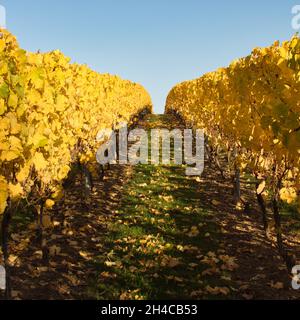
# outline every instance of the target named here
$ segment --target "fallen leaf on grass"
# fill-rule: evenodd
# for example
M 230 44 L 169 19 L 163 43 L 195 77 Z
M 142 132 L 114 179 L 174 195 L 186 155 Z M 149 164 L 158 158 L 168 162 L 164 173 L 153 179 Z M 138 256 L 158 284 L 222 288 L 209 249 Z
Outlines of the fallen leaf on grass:
M 219 257 L 224 263 L 221 267 L 222 270 L 226 270 L 233 271 L 239 267 L 239 266 L 236 262 L 235 263 L 236 259 L 235 257 L 231 257 L 227 255 L 220 255 Z
M 108 261 L 106 261 L 104 262 L 107 267 L 109 267 L 116 266 L 116 262 Z
M 215 295 L 228 295 L 230 292 L 229 288 L 225 287 L 216 287 L 206 286 L 205 289 L 208 293 Z
M 236 210 L 238 211 L 242 211 L 243 210 L 243 206 L 242 202 L 238 202 L 235 207 Z
M 222 203 L 216 200 L 212 200 L 212 204 L 215 206 L 218 206 L 222 204 Z
M 135 272 L 139 269 L 138 268 L 134 266 L 130 266 L 129 268 L 130 272 L 134 273 Z
M 213 267 L 208 269 L 207 269 L 202 272 L 202 273 L 203 276 L 210 275 L 208 276 L 213 275 L 221 273 L 220 272 L 219 268 Z
M 187 232 L 187 236 L 193 238 L 191 237 L 195 237 L 199 235 L 199 231 L 197 227 L 198 226 L 193 226 L 192 225 L 191 230 L 188 234 Z
M 65 285 L 61 285 L 58 287 L 58 291 L 62 294 L 66 294 L 68 295 L 70 294 L 70 290 L 69 286 Z
M 225 281 L 232 281 L 232 280 L 231 276 L 227 276 L 223 275 L 225 276 L 221 276 L 221 279 Z
M 256 191 L 259 196 L 264 190 L 266 185 L 266 181 L 264 181 L 260 183 Z
M 10 256 L 9 254 L 8 261 L 10 265 L 14 265 L 16 261 L 18 258 L 16 255 L 11 254 Z
M 270 286 L 275 289 L 279 289 L 277 290 L 282 289 L 284 288 L 284 284 L 281 282 L 276 282 L 276 283 L 273 281 L 271 281 Z
M 190 297 L 193 298 L 201 297 L 203 295 L 203 291 L 201 290 L 196 290 L 198 291 L 193 291 L 190 293 Z
M 176 282 L 181 283 L 184 281 L 182 278 L 175 276 L 166 276 L 167 281 L 168 280 L 172 280 Z
M 145 183 L 137 185 L 140 187 L 147 187 L 147 184 Z
M 117 277 L 118 276 L 114 273 L 110 273 L 106 271 L 102 272 L 100 275 L 104 278 L 108 278 L 113 279 Z
M 184 247 L 181 245 L 177 245 L 177 247 L 176 247 L 178 251 L 183 252 L 184 251 Z
M 164 200 L 164 201 L 168 203 L 173 201 L 173 196 L 160 196 L 158 197 Z
M 174 279 L 174 281 L 181 283 L 184 281 L 182 278 L 174 276 L 176 277 L 172 278 Z
M 255 298 L 254 297 L 252 294 L 242 294 L 242 297 L 247 300 L 251 300 Z
M 60 222 L 58 221 L 53 221 L 53 226 L 56 227 L 60 225 Z
M 39 267 L 36 269 L 40 272 L 48 272 L 49 268 L 47 267 Z
M 249 289 L 249 285 L 247 284 L 243 284 L 245 285 L 241 285 L 239 289 L 241 290 L 239 291 L 244 291 Z
M 42 250 L 38 250 L 34 252 L 34 255 L 37 256 L 42 257 L 43 255 L 43 254 Z
M 79 251 L 80 256 L 86 259 L 90 259 L 89 254 L 88 252 L 83 251 Z
M 189 267 L 194 268 L 198 267 L 198 264 L 194 263 L 189 263 L 189 265 L 188 263 Z
M 167 265 L 169 268 L 173 268 L 179 265 L 180 263 L 180 261 L 176 258 L 172 258 L 170 259 L 169 260 Z
M 77 246 L 78 244 L 78 242 L 76 241 L 68 240 L 69 244 L 72 246 Z
M 208 252 L 206 256 L 201 259 L 201 262 L 211 266 L 214 267 L 220 260 L 217 258 L 215 253 L 213 252 Z
M 11 236 L 12 240 L 17 241 L 21 238 L 20 237 L 18 234 L 11 234 Z

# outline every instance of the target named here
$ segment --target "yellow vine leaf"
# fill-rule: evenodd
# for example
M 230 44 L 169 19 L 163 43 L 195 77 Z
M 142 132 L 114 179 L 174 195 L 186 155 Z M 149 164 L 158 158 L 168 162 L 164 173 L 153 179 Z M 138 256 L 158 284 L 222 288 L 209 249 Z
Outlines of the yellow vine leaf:
M 47 199 L 45 203 L 46 208 L 51 209 L 55 204 L 55 202 L 51 199 Z
M 39 171 L 45 169 L 47 165 L 48 164 L 43 155 L 43 154 L 38 152 L 38 153 L 35 154 L 32 160 L 32 162 L 34 165 L 37 171 Z
M 7 204 L 8 192 L 8 186 L 6 180 L 3 176 L 0 176 L 0 214 L 4 214 L 3 213 L 5 210 Z
M 20 184 L 20 183 L 15 184 L 9 183 L 8 187 L 9 191 L 9 196 L 10 194 L 11 198 L 17 198 L 21 197 L 24 193 L 24 191 L 21 185 Z
M 18 159 L 20 155 L 20 153 L 16 151 L 9 150 L 7 151 L 2 151 L 1 153 L 0 160 L 3 161 L 12 161 Z

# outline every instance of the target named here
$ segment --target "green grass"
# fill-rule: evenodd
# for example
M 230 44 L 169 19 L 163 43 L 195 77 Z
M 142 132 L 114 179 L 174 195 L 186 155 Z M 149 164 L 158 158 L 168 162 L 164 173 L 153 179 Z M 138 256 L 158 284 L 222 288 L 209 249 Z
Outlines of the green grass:
M 288 204 L 284 202 L 280 202 L 280 211 L 282 218 L 283 223 L 285 224 L 286 228 L 288 228 L 289 232 L 299 235 L 300 233 L 300 216 L 298 210 L 298 203 Z
M 98 299 L 118 299 L 122 297 L 128 298 L 159 299 L 190 299 L 195 293 L 208 285 L 215 286 L 226 285 L 219 277 L 209 276 L 202 277 L 201 273 L 209 267 L 205 264 L 201 263 L 201 259 L 210 251 L 215 252 L 218 248 L 219 229 L 210 217 L 213 213 L 202 208 L 199 187 L 194 178 L 185 177 L 183 167 L 168 166 L 160 167 L 139 165 L 135 169 L 133 177 L 125 189 L 121 207 L 117 216 L 110 226 L 110 234 L 105 243 L 107 255 L 99 257 L 95 263 L 99 276 L 97 282 L 91 289 Z M 197 228 L 199 234 L 192 235 L 190 232 L 192 227 Z
M 33 215 L 34 208 L 30 207 L 29 208 L 26 204 L 24 200 L 13 213 L 12 219 L 10 225 L 10 231 L 11 233 L 23 231 L 27 229 L 29 224 L 33 223 L 35 221 L 34 214 Z
M 108 235 L 105 239 L 104 248 L 106 255 L 101 255 L 94 261 L 97 272 L 97 279 L 92 279 L 89 288 L 89 295 L 98 299 L 177 299 L 222 298 L 222 296 L 212 295 L 206 290 L 207 286 L 216 287 L 230 287 L 230 280 L 223 280 L 228 275 L 228 271 L 220 269 L 219 274 L 201 275 L 204 270 L 211 269 L 211 265 L 202 261 L 207 254 L 221 255 L 223 251 L 220 245 L 220 229 L 214 221 L 214 213 L 203 205 L 201 188 L 204 186 L 194 177 L 185 176 L 185 167 L 172 165 L 166 166 L 139 165 L 134 168 L 133 176 L 124 188 L 120 207 L 110 224 Z M 148 128 L 164 127 L 170 122 L 168 116 L 148 116 L 147 124 Z M 218 261 L 215 265 L 218 268 L 222 262 Z

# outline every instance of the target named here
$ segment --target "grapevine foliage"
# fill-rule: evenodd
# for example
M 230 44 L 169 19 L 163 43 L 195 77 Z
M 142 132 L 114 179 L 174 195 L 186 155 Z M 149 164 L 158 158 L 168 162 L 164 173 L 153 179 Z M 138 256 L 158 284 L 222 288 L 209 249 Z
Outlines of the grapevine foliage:
M 13 202 L 25 198 L 29 201 L 28 196 L 34 194 L 36 198 L 45 199 L 46 206 L 52 206 L 61 193 L 63 180 L 67 177 L 73 162 L 78 161 L 85 163 L 95 158 L 96 150 L 99 146 L 96 140 L 97 132 L 103 128 L 117 128 L 121 122 L 129 122 L 132 117 L 146 108 L 151 109 L 151 98 L 141 85 L 107 74 L 100 74 L 91 70 L 86 65 L 71 64 L 70 59 L 66 57 L 59 51 L 55 51 L 47 53 L 28 53 L 20 48 L 14 36 L 6 30 L 0 30 L 0 165 L 1 169 L 0 180 L 0 213 L 3 213 L 9 200 Z

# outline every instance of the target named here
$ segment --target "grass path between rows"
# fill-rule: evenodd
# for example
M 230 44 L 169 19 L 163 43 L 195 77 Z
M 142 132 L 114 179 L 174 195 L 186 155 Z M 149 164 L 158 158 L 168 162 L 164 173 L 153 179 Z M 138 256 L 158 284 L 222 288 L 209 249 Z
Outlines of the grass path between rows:
M 208 166 L 202 178 L 185 176 L 185 166 L 164 166 L 140 165 L 134 168 L 132 177 L 124 189 L 120 205 L 108 227 L 109 232 L 104 241 L 105 255 L 101 255 L 95 260 L 98 273 L 97 281 L 92 283 L 91 288 L 93 295 L 100 299 L 204 299 L 236 298 L 251 299 L 257 297 L 280 297 L 281 283 L 285 282 L 288 290 L 289 281 L 283 264 L 271 244 L 265 239 L 258 222 L 236 211 L 231 203 L 232 199 L 230 184 L 216 181 L 218 173 Z M 140 125 L 144 128 L 166 128 L 170 129 L 183 127 L 181 123 L 174 116 L 150 116 Z M 253 262 L 249 261 L 249 255 L 253 257 Z M 257 211 L 253 215 L 258 218 Z M 241 241 L 240 245 L 234 242 Z
M 193 177 L 185 176 L 185 166 L 155 166 L 151 165 L 125 166 L 114 165 L 107 171 L 103 180 L 95 177 L 94 191 L 90 197 L 88 206 L 82 203 L 82 190 L 78 181 L 65 192 L 65 197 L 53 213 L 53 228 L 49 230 L 46 237 L 50 252 L 50 263 L 46 266 L 42 263 L 40 247 L 34 240 L 34 232 L 18 227 L 10 241 L 11 254 L 14 258 L 12 276 L 13 297 L 17 299 L 215 299 L 285 299 L 300 298 L 300 293 L 291 289 L 289 276 L 273 244 L 265 237 L 261 227 L 260 216 L 256 208 L 254 193 L 246 189 L 241 190 L 252 206 L 248 213 L 236 210 L 232 200 L 232 187 L 230 181 L 222 180 L 216 169 L 207 162 L 202 177 Z M 172 115 L 149 115 L 138 126 L 142 128 L 183 128 L 183 124 Z

